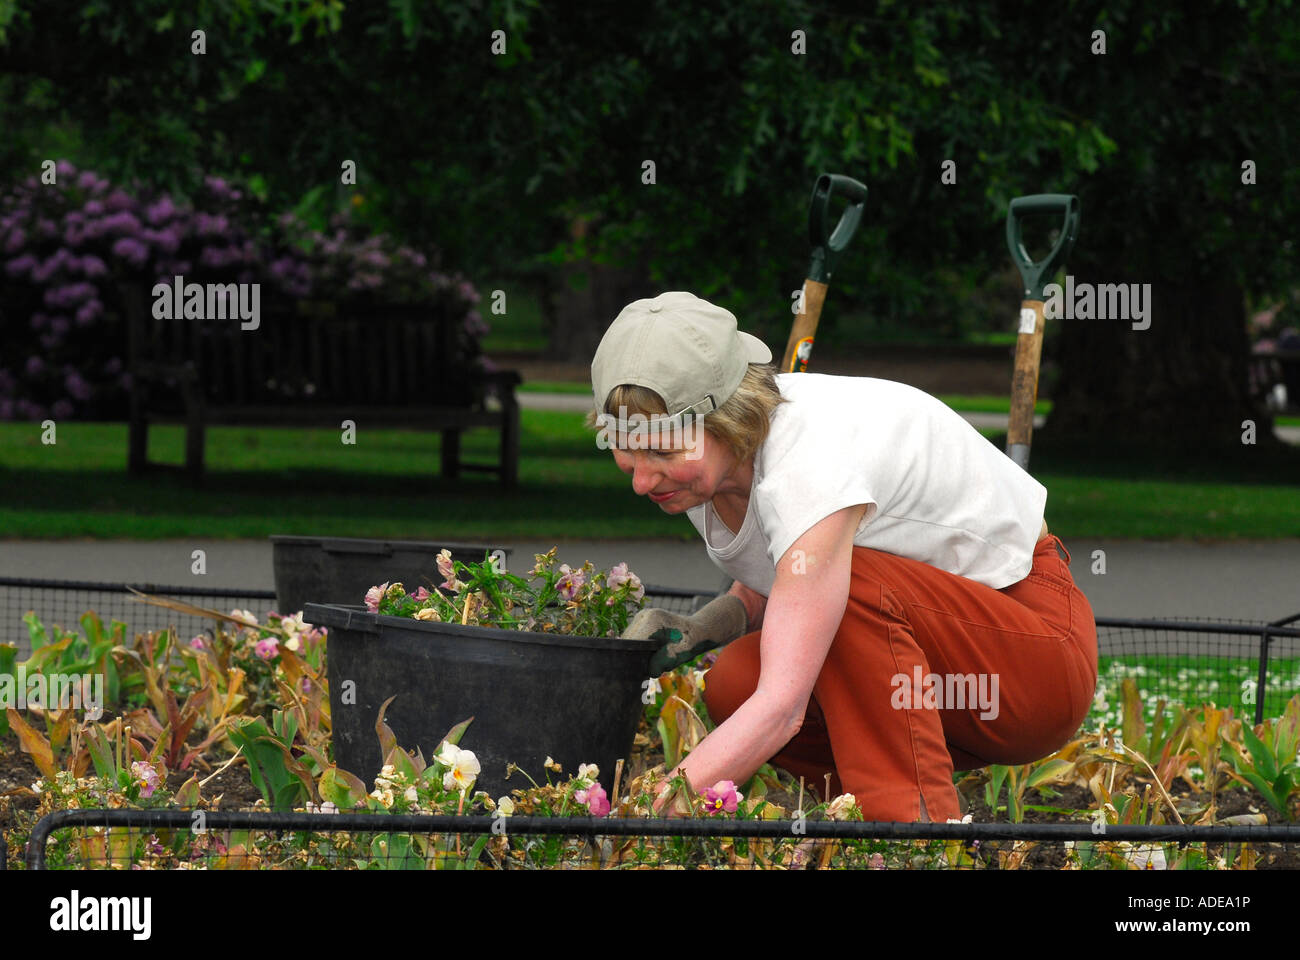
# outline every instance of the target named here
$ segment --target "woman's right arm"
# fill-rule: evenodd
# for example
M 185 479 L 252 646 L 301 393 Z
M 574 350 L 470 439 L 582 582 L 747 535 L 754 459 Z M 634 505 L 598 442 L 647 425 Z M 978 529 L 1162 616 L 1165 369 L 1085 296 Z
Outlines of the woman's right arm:
M 747 587 L 739 581 L 735 581 L 727 592 L 738 597 L 744 606 L 748 621 L 748 631 L 752 632 L 761 629 L 767 598 Z

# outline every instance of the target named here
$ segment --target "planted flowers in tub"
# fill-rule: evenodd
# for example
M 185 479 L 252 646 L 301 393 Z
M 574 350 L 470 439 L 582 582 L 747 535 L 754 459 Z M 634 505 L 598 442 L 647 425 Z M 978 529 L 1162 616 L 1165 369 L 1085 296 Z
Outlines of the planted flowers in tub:
M 546 554 L 537 554 L 528 580 L 500 569 L 492 559 L 479 563 L 454 562 L 448 549 L 437 556 L 438 572 L 445 580 L 432 591 L 423 586 L 411 595 L 401 583 L 385 583 L 371 588 L 364 599 L 368 610 L 381 614 L 480 626 L 601 637 L 619 637 L 634 614 L 644 606 L 645 588 L 637 576 L 623 562 L 603 573 L 595 572 L 591 561 L 574 570 L 564 563 L 556 567 L 556 547 Z

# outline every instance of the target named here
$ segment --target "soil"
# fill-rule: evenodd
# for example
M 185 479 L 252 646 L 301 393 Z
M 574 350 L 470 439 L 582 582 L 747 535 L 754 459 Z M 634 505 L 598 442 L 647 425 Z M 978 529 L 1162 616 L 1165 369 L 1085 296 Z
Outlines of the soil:
M 38 780 L 41 775 L 29 756 L 21 751 L 16 737 L 11 734 L 0 739 L 0 833 L 7 833 L 16 825 L 18 816 L 23 812 L 35 812 L 39 806 L 40 798 L 32 794 L 20 795 L 16 792 Z M 213 777 L 203 788 L 202 795 L 212 809 L 249 810 L 262 796 L 252 783 L 247 767 L 241 760 L 219 773 L 220 763 L 209 770 L 195 769 L 168 772 L 167 787 L 174 793 L 192 776 L 197 774 L 200 781 Z M 16 854 L 10 851 L 11 860 Z

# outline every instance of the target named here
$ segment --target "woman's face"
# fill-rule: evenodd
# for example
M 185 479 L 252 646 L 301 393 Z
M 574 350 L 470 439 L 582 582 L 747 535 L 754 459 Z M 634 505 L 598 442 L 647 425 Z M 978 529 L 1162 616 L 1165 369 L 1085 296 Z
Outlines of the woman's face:
M 732 484 L 728 482 L 736 467 L 735 457 L 726 445 L 712 438 L 705 429 L 697 431 L 692 443 L 698 456 L 689 456 L 686 447 L 677 439 L 651 440 L 651 449 L 632 449 L 612 447 L 615 461 L 620 470 L 632 477 L 634 493 L 649 497 L 668 514 L 678 514 L 709 501 L 719 492 L 731 492 Z

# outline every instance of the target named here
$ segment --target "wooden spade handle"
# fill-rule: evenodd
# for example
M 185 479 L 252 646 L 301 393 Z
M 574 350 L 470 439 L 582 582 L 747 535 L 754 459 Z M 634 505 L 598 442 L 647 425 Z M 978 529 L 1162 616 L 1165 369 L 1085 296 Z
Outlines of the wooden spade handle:
M 777 373 L 805 372 L 809 356 L 826 296 L 828 285 L 811 279 L 805 279 L 803 289 L 803 312 L 796 315 L 781 365 Z M 802 359 L 797 354 L 800 343 L 806 340 L 808 343 Z
M 1044 327 L 1044 302 L 1040 300 L 1022 301 L 1020 329 L 1018 338 L 1011 394 L 1010 412 L 1006 453 L 1027 472 L 1032 433 Z

